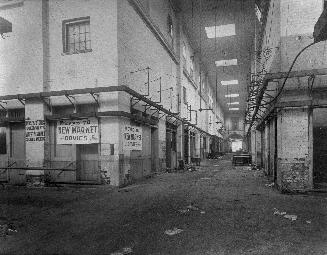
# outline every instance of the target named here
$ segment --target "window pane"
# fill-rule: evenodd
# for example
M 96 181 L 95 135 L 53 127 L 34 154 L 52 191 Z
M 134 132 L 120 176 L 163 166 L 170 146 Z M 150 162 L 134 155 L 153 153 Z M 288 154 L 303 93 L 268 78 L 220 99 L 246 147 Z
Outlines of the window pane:
M 91 41 L 87 41 L 86 44 L 86 49 L 89 50 L 91 49 Z
M 74 43 L 75 41 L 75 37 L 74 36 L 70 36 L 69 38 L 69 42 L 67 43 Z
M 76 44 L 72 43 L 68 45 L 68 52 L 70 53 L 74 53 L 75 51 L 75 45 Z
M 87 25 L 84 24 L 80 24 L 80 33 L 83 34 L 85 33 L 85 26 Z
M 90 41 L 91 37 L 90 39 L 90 33 L 86 33 L 85 35 L 85 39 L 86 41 Z
M 79 50 L 79 43 L 76 43 L 75 45 L 74 52 L 78 52 Z
M 81 51 L 85 51 L 85 42 L 80 42 L 80 49 Z
M 90 32 L 90 24 L 88 23 L 86 24 L 85 25 L 85 32 Z

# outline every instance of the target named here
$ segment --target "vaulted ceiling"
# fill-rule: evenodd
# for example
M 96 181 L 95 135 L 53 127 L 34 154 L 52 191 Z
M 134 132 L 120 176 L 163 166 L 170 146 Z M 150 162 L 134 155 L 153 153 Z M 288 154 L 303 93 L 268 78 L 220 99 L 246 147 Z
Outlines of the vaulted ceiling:
M 179 5 L 184 23 L 184 28 L 198 57 L 200 58 L 204 65 L 213 88 L 217 84 L 218 101 L 219 100 L 226 113 L 236 113 L 243 115 L 246 108 L 247 92 L 247 84 L 249 80 L 251 61 L 251 55 L 254 51 L 254 23 L 255 15 L 254 0 L 178 0 Z M 212 38 L 208 38 L 204 27 L 220 26 L 228 24 L 235 24 L 235 31 L 236 35 L 224 37 Z M 233 66 L 219 67 L 215 66 L 215 61 L 225 59 L 237 59 L 238 64 Z M 239 84 L 226 86 L 221 85 L 221 81 L 227 80 L 239 80 Z M 239 97 L 233 98 L 226 98 L 225 95 L 230 93 L 239 94 Z M 240 111 L 230 111 L 229 107 L 239 107 Z M 229 106 L 229 102 L 238 102 L 241 104 Z

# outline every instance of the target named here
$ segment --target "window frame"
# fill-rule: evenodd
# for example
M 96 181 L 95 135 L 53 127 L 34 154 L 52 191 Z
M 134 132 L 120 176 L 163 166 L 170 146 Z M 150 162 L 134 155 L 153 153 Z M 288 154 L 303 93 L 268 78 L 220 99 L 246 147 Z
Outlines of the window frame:
M 87 17 L 81 17 L 72 19 L 64 20 L 62 22 L 62 36 L 63 50 L 63 54 L 67 55 L 78 54 L 83 53 L 92 52 L 92 48 L 91 31 L 91 23 L 90 16 L 85 16 Z M 69 46 L 68 39 L 69 41 L 68 32 L 68 26 L 73 24 L 88 24 L 89 26 L 89 35 L 90 49 L 80 50 L 72 52 L 69 51 L 69 49 L 68 44 Z

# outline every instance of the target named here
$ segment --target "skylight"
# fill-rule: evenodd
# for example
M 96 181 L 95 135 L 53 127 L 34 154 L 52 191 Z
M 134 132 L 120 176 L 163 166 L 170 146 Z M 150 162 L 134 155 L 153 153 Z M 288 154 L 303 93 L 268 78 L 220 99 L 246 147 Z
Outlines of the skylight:
M 230 111 L 238 111 L 240 109 L 238 108 L 229 108 Z
M 230 98 L 239 97 L 239 94 L 229 94 L 225 95 L 226 98 Z
M 224 66 L 228 66 L 237 65 L 237 59 L 229 59 L 227 60 L 223 60 L 215 61 L 215 63 L 217 67 Z
M 235 24 L 226 24 L 228 25 L 213 26 L 209 27 L 205 27 L 205 30 L 208 38 L 211 39 L 217 37 L 224 37 L 236 35 L 235 28 Z
M 237 102 L 230 102 L 232 103 L 227 103 L 227 105 L 239 105 L 241 103 Z
M 238 85 L 239 84 L 238 80 L 231 80 L 227 81 L 221 81 L 221 83 L 223 86 L 230 85 Z

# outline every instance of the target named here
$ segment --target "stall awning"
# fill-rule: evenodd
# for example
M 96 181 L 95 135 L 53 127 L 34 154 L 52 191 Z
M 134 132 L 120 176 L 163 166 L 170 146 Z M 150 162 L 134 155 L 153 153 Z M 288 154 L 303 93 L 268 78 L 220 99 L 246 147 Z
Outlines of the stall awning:
M 0 34 L 2 34 L 12 32 L 12 23 L 5 19 L 1 17 L 0 18 Z

